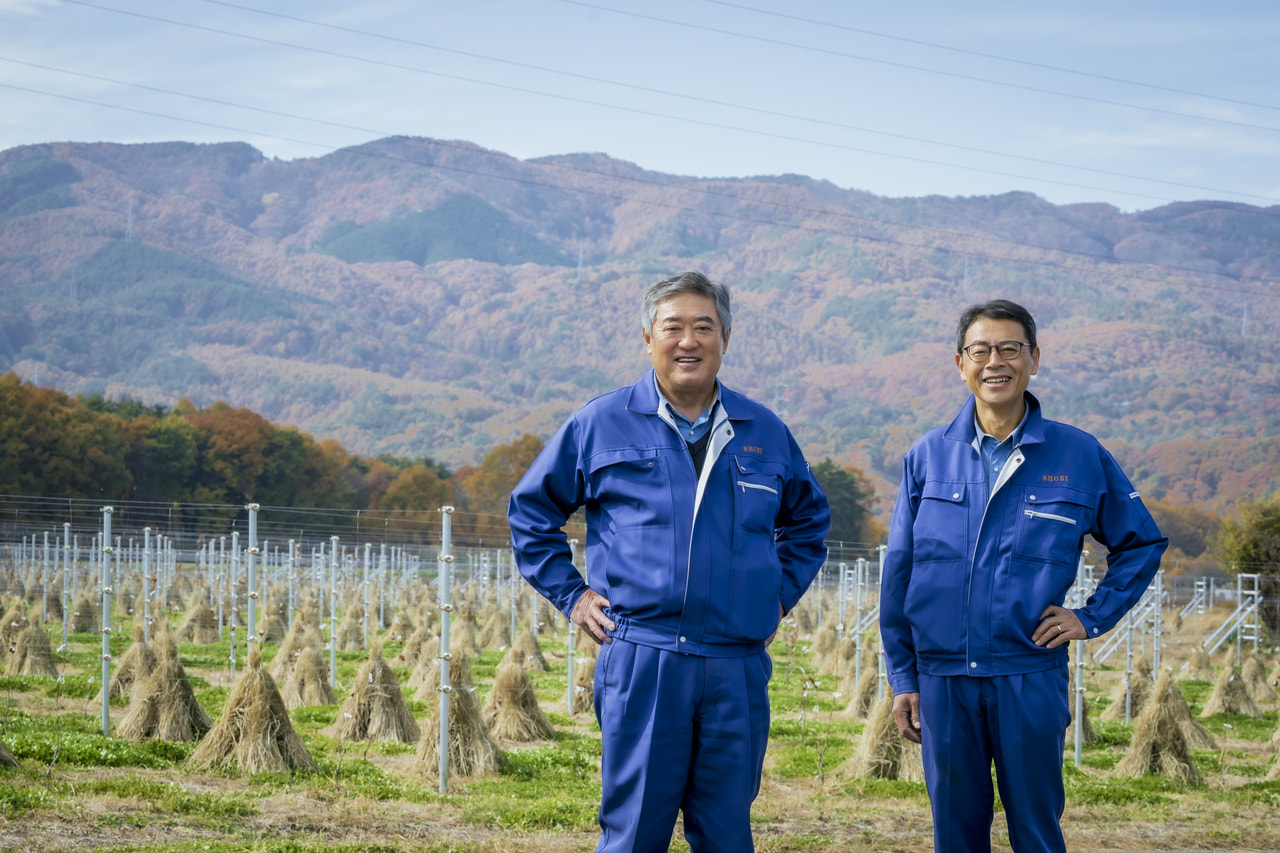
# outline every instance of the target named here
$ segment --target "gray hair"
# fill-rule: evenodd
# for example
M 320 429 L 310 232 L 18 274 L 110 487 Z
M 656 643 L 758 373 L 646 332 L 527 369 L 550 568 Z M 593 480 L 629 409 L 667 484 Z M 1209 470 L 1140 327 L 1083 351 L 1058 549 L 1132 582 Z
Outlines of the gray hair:
M 659 306 L 663 301 L 682 294 L 693 294 L 708 297 L 714 301 L 721 328 L 722 339 L 729 335 L 732 323 L 732 315 L 728 288 L 722 283 L 710 280 L 699 271 L 687 271 L 653 284 L 646 289 L 642 304 L 642 326 L 647 335 L 651 335 Z

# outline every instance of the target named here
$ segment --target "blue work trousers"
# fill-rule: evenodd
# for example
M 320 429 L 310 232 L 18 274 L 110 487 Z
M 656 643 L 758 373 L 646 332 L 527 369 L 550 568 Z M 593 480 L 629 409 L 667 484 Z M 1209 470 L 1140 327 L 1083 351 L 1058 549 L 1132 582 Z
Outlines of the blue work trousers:
M 739 658 L 716 658 L 684 655 L 614 639 L 600 650 L 594 681 L 595 708 L 602 734 L 602 792 L 599 853 L 655 853 L 668 851 L 678 813 L 683 812 L 685 837 L 694 853 L 739 853 L 754 850 L 748 813 L 759 790 L 770 720 L 767 686 L 773 667 L 767 652 Z
M 995 677 L 919 676 L 923 758 L 934 823 L 935 852 L 991 851 L 990 834 L 995 808 L 990 766 L 994 762 L 998 787 L 1008 826 L 1010 844 L 1014 853 L 1065 852 L 1060 822 L 1066 804 L 1062 773 L 1065 730 L 1070 718 L 1068 701 L 1069 673 L 1064 667 L 1041 672 Z

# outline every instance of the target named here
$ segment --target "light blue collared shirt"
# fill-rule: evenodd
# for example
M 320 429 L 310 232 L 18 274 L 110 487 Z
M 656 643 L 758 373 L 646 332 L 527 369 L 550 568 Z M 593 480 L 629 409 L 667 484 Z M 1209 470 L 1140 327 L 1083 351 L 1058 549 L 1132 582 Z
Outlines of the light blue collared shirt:
M 975 442 L 982 457 L 987 489 L 988 502 L 1000 471 L 1007 463 L 1014 449 L 1019 443 L 1029 415 L 1030 406 L 1025 406 L 1023 417 L 1016 428 L 1002 442 L 984 432 L 975 414 L 974 423 L 976 437 Z
M 713 425 L 713 416 L 720 397 L 720 385 L 716 379 L 716 393 L 711 405 L 695 420 L 691 421 L 677 410 L 663 394 L 654 374 L 655 387 L 661 403 L 672 416 L 679 433 L 684 440 L 689 443 L 696 442 L 706 435 Z

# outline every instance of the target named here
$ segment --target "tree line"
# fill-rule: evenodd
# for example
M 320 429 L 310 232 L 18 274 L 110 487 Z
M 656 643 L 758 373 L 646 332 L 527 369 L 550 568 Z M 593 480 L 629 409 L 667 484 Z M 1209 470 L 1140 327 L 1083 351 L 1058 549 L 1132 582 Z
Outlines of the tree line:
M 478 466 L 466 465 L 453 470 L 431 457 L 409 458 L 352 454 L 334 440 L 319 441 L 295 427 L 275 425 L 254 411 L 220 402 L 201 409 L 185 398 L 173 407 L 149 406 L 133 399 L 107 400 L 100 395 L 80 396 L 26 383 L 12 372 L 0 377 L 0 508 L 17 496 L 171 505 L 200 505 L 199 511 L 187 514 L 193 533 L 212 533 L 241 515 L 247 503 L 268 507 L 315 508 L 374 512 L 383 526 L 398 528 L 403 539 L 427 541 L 426 517 L 443 506 L 454 506 L 454 536 L 460 541 L 498 545 L 510 541 L 505 520 L 508 494 L 544 445 L 538 436 L 527 434 L 490 450 Z M 876 495 L 861 471 L 824 459 L 814 465 L 815 474 L 831 500 L 833 515 L 831 541 L 866 547 L 880 541 L 883 533 L 872 516 Z

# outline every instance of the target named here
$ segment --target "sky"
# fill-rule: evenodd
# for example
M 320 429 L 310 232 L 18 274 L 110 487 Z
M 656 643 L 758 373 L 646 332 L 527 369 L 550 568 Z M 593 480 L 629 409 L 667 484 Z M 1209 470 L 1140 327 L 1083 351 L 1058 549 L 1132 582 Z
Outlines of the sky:
M 272 158 L 310 158 L 394 134 L 466 141 L 520 158 L 595 151 L 657 171 L 700 178 L 798 174 L 885 196 L 979 196 L 1026 190 L 1057 204 L 1105 202 L 1131 212 L 1182 200 L 1228 200 L 1263 206 L 1280 205 L 1280 5 L 1273 2 L 1079 2 L 1065 3 L 818 0 L 451 0 L 273 0 L 0 0 L 0 149 L 43 142 L 245 141 Z

